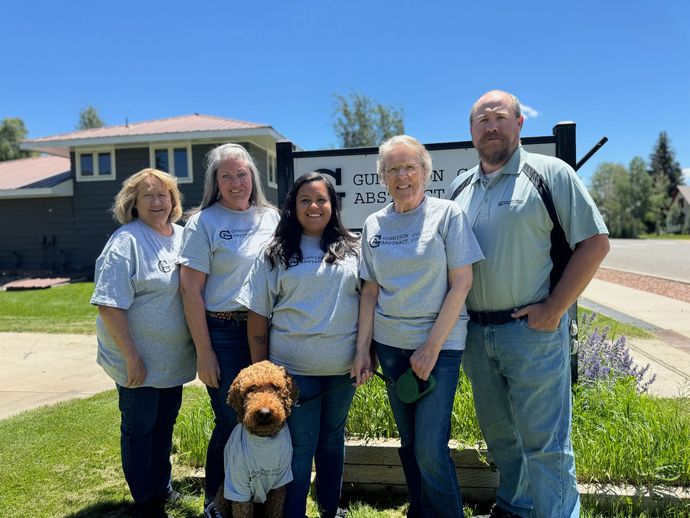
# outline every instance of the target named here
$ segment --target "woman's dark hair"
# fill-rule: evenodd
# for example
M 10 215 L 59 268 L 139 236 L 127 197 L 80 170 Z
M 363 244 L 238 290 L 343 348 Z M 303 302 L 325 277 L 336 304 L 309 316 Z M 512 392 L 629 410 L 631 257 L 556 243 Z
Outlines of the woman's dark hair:
M 339 200 L 333 186 L 326 176 L 316 172 L 310 172 L 298 178 L 291 187 L 287 195 L 284 206 L 281 211 L 281 217 L 276 229 L 272 240 L 266 249 L 265 254 L 273 269 L 279 263 L 289 268 L 291 259 L 301 262 L 303 258 L 301 247 L 302 228 L 297 218 L 296 201 L 298 191 L 305 184 L 315 182 L 323 182 L 327 189 L 331 206 L 331 217 L 325 228 L 320 240 L 320 248 L 325 254 L 324 260 L 328 263 L 333 263 L 337 260 L 341 260 L 349 255 L 358 256 L 358 239 L 348 231 L 341 221 Z

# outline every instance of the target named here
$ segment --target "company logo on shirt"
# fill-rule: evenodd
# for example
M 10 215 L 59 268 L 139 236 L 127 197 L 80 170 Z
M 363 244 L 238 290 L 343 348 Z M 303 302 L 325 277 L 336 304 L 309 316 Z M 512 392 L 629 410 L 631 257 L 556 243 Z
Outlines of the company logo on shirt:
M 164 273 L 168 273 L 172 271 L 173 267 L 171 263 L 164 259 L 160 259 L 158 263 L 158 267 L 160 271 Z
M 508 205 L 512 207 L 523 205 L 526 201 L 523 199 L 517 199 L 513 200 L 503 200 L 498 202 L 499 207 L 503 206 Z
M 394 246 L 403 245 L 429 239 L 433 234 L 432 230 L 423 230 L 420 232 L 408 233 L 393 235 L 383 236 L 379 234 L 373 236 L 369 239 L 368 243 L 371 248 L 376 248 L 382 245 L 387 246 Z
M 260 229 L 256 230 L 257 229 L 251 228 L 238 229 L 226 230 L 222 230 L 218 233 L 220 238 L 226 240 L 230 240 L 240 238 L 244 238 L 250 235 L 268 235 L 273 234 L 271 230 Z
M 323 260 L 324 255 L 318 256 L 304 256 L 301 262 L 304 264 L 320 264 Z M 288 262 L 288 268 L 297 266 L 300 263 L 296 257 L 291 257 Z

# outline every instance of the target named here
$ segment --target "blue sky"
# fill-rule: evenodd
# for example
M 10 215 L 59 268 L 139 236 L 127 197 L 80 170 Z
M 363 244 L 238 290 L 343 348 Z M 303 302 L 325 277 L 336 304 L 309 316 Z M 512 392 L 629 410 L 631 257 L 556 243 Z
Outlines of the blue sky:
M 522 136 L 548 135 L 559 120 L 576 121 L 579 158 L 604 135 L 610 140 L 580 172 L 587 181 L 600 161 L 626 163 L 638 154 L 647 160 L 660 131 L 667 130 L 678 159 L 690 179 L 690 1 L 659 1 L 491 2 L 380 0 L 206 1 L 121 1 L 111 2 L 7 0 L 0 11 L 3 40 L 3 71 L 0 83 L 0 117 L 22 117 L 32 138 L 73 131 L 81 108 L 92 104 L 110 125 L 198 112 L 269 124 L 306 150 L 338 146 L 332 127 L 335 93 L 361 92 L 378 101 L 404 108 L 406 132 L 428 143 L 470 139 L 467 113 L 475 99 L 490 88 L 512 90 L 529 109 Z

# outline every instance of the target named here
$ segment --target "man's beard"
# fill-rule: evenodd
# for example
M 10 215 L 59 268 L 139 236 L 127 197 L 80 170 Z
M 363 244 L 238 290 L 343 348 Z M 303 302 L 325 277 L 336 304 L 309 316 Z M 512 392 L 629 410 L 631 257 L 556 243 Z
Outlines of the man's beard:
M 515 149 L 510 149 L 509 143 L 507 139 L 504 139 L 501 143 L 501 147 L 489 150 L 490 145 L 486 146 L 479 145 L 477 149 L 480 159 L 483 164 L 494 166 L 500 166 L 506 163 Z
M 487 153 L 480 152 L 479 155 L 482 162 L 483 163 L 494 166 L 497 165 L 501 165 L 507 162 L 511 154 L 507 147 Z

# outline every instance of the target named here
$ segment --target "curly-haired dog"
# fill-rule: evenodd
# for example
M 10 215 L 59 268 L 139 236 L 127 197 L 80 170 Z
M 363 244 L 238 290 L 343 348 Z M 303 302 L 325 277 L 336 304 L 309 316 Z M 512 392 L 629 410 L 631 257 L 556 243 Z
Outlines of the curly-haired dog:
M 239 423 L 234 429 L 224 451 L 225 467 L 225 481 L 213 504 L 223 517 L 230 516 L 230 506 L 234 518 L 252 517 L 253 513 L 253 502 L 265 503 L 264 516 L 268 518 L 282 518 L 285 493 L 285 485 L 292 480 L 291 462 L 292 458 L 292 448 L 290 434 L 285 422 L 299 395 L 298 387 L 284 369 L 268 361 L 261 361 L 243 369 L 232 383 L 228 396 L 228 403 L 237 413 Z

